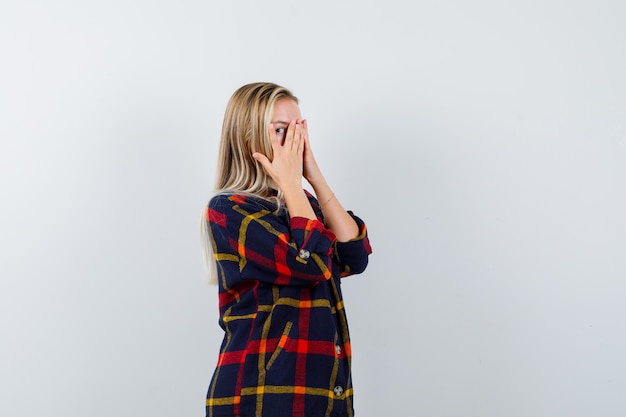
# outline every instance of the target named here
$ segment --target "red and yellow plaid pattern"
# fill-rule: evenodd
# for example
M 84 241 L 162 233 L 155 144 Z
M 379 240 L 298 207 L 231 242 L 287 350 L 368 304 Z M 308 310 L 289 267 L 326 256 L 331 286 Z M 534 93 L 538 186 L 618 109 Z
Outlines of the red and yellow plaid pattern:
M 306 193 L 319 219 L 290 218 L 285 209 L 277 211 L 275 205 L 265 200 L 238 194 L 219 194 L 212 198 L 206 211 L 218 274 L 219 290 L 220 326 L 225 332 L 216 368 L 208 390 L 206 408 L 208 417 L 256 417 L 353 416 L 350 339 L 340 286 L 340 277 L 362 272 L 366 267 L 371 250 L 364 223 L 350 212 L 360 228 L 360 236 L 348 242 L 337 242 L 333 232 L 326 228 L 316 198 Z

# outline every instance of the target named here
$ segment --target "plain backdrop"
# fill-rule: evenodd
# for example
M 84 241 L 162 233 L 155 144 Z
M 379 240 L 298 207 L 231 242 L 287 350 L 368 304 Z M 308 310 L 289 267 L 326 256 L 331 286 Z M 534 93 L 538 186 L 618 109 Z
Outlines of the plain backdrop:
M 218 141 L 225 104 L 235 89 L 248 82 L 272 81 L 293 89 L 310 124 L 312 148 L 338 197 L 367 222 L 374 252 L 365 273 L 346 279 L 343 286 L 353 341 L 356 417 L 569 417 L 626 415 L 626 5 L 623 0 L 327 1 L 4 0 L 0 6 L 0 414 L 4 417 L 158 417 L 203 416 L 205 395 L 217 358 L 220 341 L 216 289 L 206 284 L 199 245 L 199 216 L 212 190 Z

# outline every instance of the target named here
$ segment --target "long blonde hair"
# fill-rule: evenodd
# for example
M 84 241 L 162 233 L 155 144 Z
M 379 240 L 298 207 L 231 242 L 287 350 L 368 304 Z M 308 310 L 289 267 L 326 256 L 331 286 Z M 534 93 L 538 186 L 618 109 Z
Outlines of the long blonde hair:
M 278 203 L 282 198 L 282 193 L 278 189 L 278 196 L 272 196 L 272 180 L 262 166 L 251 156 L 255 152 L 260 152 L 267 156 L 270 161 L 274 158 L 269 138 L 268 127 L 272 117 L 275 103 L 279 100 L 289 98 L 298 103 L 298 99 L 286 88 L 273 83 L 258 82 L 244 85 L 235 91 L 228 102 L 224 117 L 219 148 L 214 195 L 220 193 L 242 193 L 265 199 L 275 199 Z M 205 206 L 201 220 L 201 244 L 205 266 L 209 276 L 209 283 L 217 284 L 216 264 L 214 257 L 215 249 L 206 215 L 207 211 Z

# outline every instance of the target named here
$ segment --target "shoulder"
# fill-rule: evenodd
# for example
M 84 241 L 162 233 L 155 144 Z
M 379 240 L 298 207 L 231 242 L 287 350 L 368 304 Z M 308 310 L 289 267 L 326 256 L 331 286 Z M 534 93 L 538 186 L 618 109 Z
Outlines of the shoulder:
M 276 204 L 260 197 L 248 194 L 229 192 L 222 192 L 215 195 L 209 200 L 208 207 L 209 211 L 213 211 L 222 212 L 229 211 L 236 207 L 243 208 L 247 210 L 256 211 L 265 210 L 272 211 L 276 210 Z
M 218 209 L 222 207 L 227 207 L 237 203 L 235 203 L 232 198 L 238 196 L 233 193 L 219 193 L 212 196 L 209 201 L 208 206 L 211 209 Z

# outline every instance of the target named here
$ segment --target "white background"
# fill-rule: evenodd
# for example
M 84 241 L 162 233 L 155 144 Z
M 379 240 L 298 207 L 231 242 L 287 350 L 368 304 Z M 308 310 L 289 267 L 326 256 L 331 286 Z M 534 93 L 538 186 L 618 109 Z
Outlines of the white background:
M 252 81 L 274 81 L 293 90 L 311 127 L 311 138 L 317 157 L 343 203 L 367 221 L 374 251 L 367 272 L 343 282 L 353 341 L 356 416 L 500 417 L 625 416 L 626 404 L 626 4 L 622 0 L 566 1 L 377 1 L 39 1 L 4 1 L 0 6 L 0 299 L 0 414 L 4 417 L 203 416 L 206 392 L 221 341 L 215 288 L 205 284 L 199 246 L 199 216 L 213 186 L 218 136 L 226 102 L 236 87 Z

